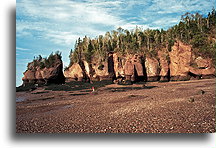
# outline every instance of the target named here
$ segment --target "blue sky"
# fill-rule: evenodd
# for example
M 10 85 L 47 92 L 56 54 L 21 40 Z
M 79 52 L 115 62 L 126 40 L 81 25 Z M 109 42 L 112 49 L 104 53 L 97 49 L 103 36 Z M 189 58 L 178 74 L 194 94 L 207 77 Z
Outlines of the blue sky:
M 70 49 L 73 49 L 75 41 L 80 37 L 82 38 L 86 35 L 92 38 L 96 37 L 101 34 L 105 34 L 105 33 L 121 26 L 124 29 L 132 29 L 136 27 L 136 25 L 142 27 L 143 29 L 152 28 L 150 29 L 162 28 L 166 29 L 176 24 L 180 21 L 181 15 L 187 12 L 193 13 L 198 12 L 201 14 L 206 14 L 212 10 L 215 0 L 136 0 L 36 0 L 17 0 L 16 11 L 16 87 L 22 84 L 23 73 L 26 69 L 27 63 L 32 61 L 35 56 L 42 55 L 42 57 L 47 57 L 50 53 L 58 50 L 62 52 L 63 62 L 66 67 L 69 63 L 69 55 Z

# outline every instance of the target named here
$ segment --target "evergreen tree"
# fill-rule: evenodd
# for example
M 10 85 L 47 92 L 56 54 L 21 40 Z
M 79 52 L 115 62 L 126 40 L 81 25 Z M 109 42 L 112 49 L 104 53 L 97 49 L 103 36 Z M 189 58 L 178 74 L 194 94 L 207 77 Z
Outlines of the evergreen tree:
M 194 14 L 186 13 L 181 17 L 181 21 L 177 24 L 167 30 L 149 29 L 144 30 L 136 26 L 136 28 L 130 31 L 126 29 L 119 28 L 110 32 L 106 32 L 104 36 L 101 35 L 97 38 L 91 39 L 85 36 L 82 41 L 79 37 L 75 44 L 74 50 L 70 52 L 70 64 L 78 62 L 84 59 L 90 63 L 94 56 L 100 61 L 104 61 L 107 57 L 108 53 L 113 51 L 118 53 L 121 55 L 132 53 L 142 53 L 149 54 L 156 57 L 157 50 L 161 48 L 167 48 L 169 52 L 177 39 L 187 44 L 191 44 L 194 50 L 196 55 L 206 55 L 211 58 L 215 59 L 215 55 L 209 53 L 215 53 L 215 33 L 216 13 L 213 7 L 212 12 L 208 13 L 208 16 L 206 17 L 198 13 Z

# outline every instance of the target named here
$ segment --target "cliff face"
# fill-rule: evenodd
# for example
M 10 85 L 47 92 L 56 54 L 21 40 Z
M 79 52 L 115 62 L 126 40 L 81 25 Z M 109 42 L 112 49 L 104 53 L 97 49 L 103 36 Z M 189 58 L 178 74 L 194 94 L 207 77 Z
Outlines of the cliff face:
M 23 73 L 24 75 L 23 79 L 22 77 L 23 83 L 23 85 L 30 84 L 43 84 L 54 83 L 59 84 L 64 83 L 65 79 L 63 72 L 63 66 L 62 61 L 58 56 L 54 55 L 53 58 L 53 63 L 48 66 L 50 67 L 42 67 L 41 64 L 45 64 L 44 59 L 42 60 L 35 60 L 32 62 L 28 64 L 27 70 Z
M 66 77 L 71 79 L 72 80 L 78 80 L 82 79 L 84 75 L 83 76 L 83 72 L 79 64 L 77 63 L 73 64 L 68 70 L 65 70 L 64 75 Z
M 215 76 L 215 69 L 210 59 L 205 59 L 202 57 L 196 57 L 193 53 L 191 46 L 185 44 L 179 41 L 172 46 L 170 53 L 165 48 L 158 51 L 157 55 L 156 57 L 146 56 L 139 54 L 131 55 L 133 54 L 121 55 L 118 53 L 109 53 L 108 59 L 102 62 L 97 61 L 95 58 L 92 63 L 88 63 L 84 60 L 82 66 L 76 62 L 64 72 L 65 78 L 73 80 L 73 79 L 80 80 L 86 79 L 97 80 L 114 80 L 123 79 L 131 81 L 158 81 L 181 80 L 185 80 L 202 78 L 213 77 Z M 31 75 L 31 73 L 28 74 Z
M 169 69 L 170 67 L 170 74 L 171 80 L 184 80 L 204 78 L 213 77 L 215 76 L 215 67 L 214 67 L 211 59 L 205 59 L 202 57 L 196 57 L 193 52 L 191 48 L 191 46 L 183 44 L 182 42 L 178 42 L 174 44 L 174 45 L 171 52 L 169 52 L 170 62 Z
M 130 54 L 122 55 L 118 53 L 109 53 L 106 59 L 107 60 L 94 57 L 90 63 L 83 60 L 78 63 L 73 64 L 65 70 L 63 75 L 63 66 L 61 58 L 57 55 L 53 55 L 47 59 L 34 60 L 33 62 L 29 63 L 27 69 L 24 73 L 23 84 L 30 84 L 65 83 L 65 76 L 69 82 L 74 80 L 81 81 L 99 81 L 103 80 L 120 81 L 135 81 L 133 82 L 142 81 L 169 81 L 197 79 L 204 78 L 215 77 L 215 68 L 210 58 L 206 58 L 199 56 L 195 56 L 191 47 L 179 41 L 171 47 L 171 51 L 169 51 L 165 48 L 158 50 L 157 55 L 153 57 L 148 55 L 140 54 Z
M 160 69 L 159 65 L 159 61 L 155 58 L 150 57 L 146 57 L 145 62 L 145 64 L 148 81 L 155 81 L 159 80 Z
M 212 60 L 208 58 L 206 59 L 203 58 L 199 56 L 200 57 L 195 58 L 193 62 L 194 66 L 190 66 L 189 68 L 189 72 L 198 76 L 201 78 L 210 78 L 214 76 L 215 76 L 215 67 L 213 65 Z
M 169 81 L 170 77 L 169 61 L 167 60 L 169 59 L 168 52 L 167 53 L 166 49 L 161 49 L 163 50 L 159 50 L 158 53 L 159 63 L 160 67 L 160 71 L 159 78 L 160 76 L 160 81 Z
M 169 69 L 170 67 L 170 72 L 171 80 L 180 80 L 189 79 L 188 74 L 191 61 L 192 52 L 191 51 L 191 47 L 187 45 L 185 45 L 181 42 L 178 42 L 173 45 L 171 53 L 170 51 L 169 53 L 170 61 Z
M 86 36 L 82 39 L 79 38 L 74 49 L 70 54 L 70 64 L 85 60 L 89 62 L 87 65 L 80 67 L 90 67 L 89 75 L 88 77 L 93 80 L 96 79 L 100 80 L 105 79 L 115 79 L 113 80 L 124 79 L 134 81 L 168 81 L 196 79 L 211 77 L 215 76 L 215 65 L 212 65 L 211 61 L 215 61 L 216 44 L 215 43 L 215 28 L 216 14 L 214 8 L 207 16 L 200 18 L 202 22 L 208 22 L 200 25 L 200 22 L 193 18 L 195 14 L 186 14 L 182 16 L 182 21 L 167 30 L 149 29 L 143 30 L 142 28 L 138 27 L 131 31 L 120 28 L 111 31 L 92 39 Z M 84 68 L 82 68 L 82 73 L 86 73 Z M 70 73 L 69 69 L 66 73 Z M 84 79 L 88 79 L 84 75 Z

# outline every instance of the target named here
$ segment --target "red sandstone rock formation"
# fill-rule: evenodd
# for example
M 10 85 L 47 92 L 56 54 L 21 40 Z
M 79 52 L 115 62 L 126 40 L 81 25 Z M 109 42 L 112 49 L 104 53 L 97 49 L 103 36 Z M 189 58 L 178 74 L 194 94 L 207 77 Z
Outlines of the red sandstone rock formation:
M 170 62 L 169 69 L 170 67 L 170 72 L 171 80 L 184 80 L 189 79 L 188 74 L 191 61 L 192 52 L 191 50 L 191 46 L 183 44 L 182 42 L 176 42 L 172 48 L 172 50 L 173 51 L 169 52 Z
M 79 64 L 77 63 L 74 64 L 66 70 L 64 72 L 64 76 L 69 79 L 74 80 L 81 80 L 83 77 L 83 71 Z
M 169 69 L 170 67 L 170 74 L 171 80 L 188 80 L 192 77 L 197 76 L 199 76 L 203 78 L 206 78 L 210 76 L 215 76 L 215 69 L 212 65 L 211 59 L 205 59 L 201 57 L 196 57 L 198 58 L 192 59 L 196 56 L 193 55 L 192 49 L 190 45 L 187 45 L 179 41 L 174 44 L 174 45 L 171 52 L 169 52 L 170 62 Z M 192 64 L 193 62 L 196 66 L 193 67 Z
M 41 67 L 38 65 L 36 65 L 35 67 L 34 62 L 38 62 L 39 64 L 39 61 L 34 61 L 28 64 L 27 70 L 23 73 L 24 75 L 23 79 L 22 77 L 23 83 L 24 85 L 29 84 L 34 84 L 55 83 L 59 84 L 60 83 L 64 83 L 65 79 L 65 78 L 62 71 L 63 67 L 63 65 L 61 59 L 59 59 L 59 57 L 54 55 L 55 61 L 50 67 L 39 68 Z
M 124 77 L 124 71 L 123 64 L 125 63 L 122 63 L 126 60 L 125 59 L 121 57 L 116 53 L 114 53 L 113 56 L 114 67 L 115 75 L 117 78 L 120 77 Z
M 88 77 L 93 80 L 111 80 L 121 78 L 131 81 L 135 81 L 144 80 L 143 77 L 147 77 L 147 81 L 154 81 L 161 80 L 159 81 L 180 80 L 187 80 L 195 78 L 205 78 L 209 76 L 215 76 L 215 69 L 210 59 L 205 59 L 201 57 L 196 57 L 193 53 L 191 46 L 185 44 L 177 40 L 172 48 L 171 53 L 165 48 L 158 50 L 157 57 L 146 56 L 144 59 L 144 55 L 136 54 L 135 55 L 129 54 L 123 56 L 118 53 L 108 53 L 108 60 L 103 62 L 96 58 L 92 62 L 91 64 L 84 61 L 83 68 L 81 68 L 80 64 L 76 63 L 72 65 L 69 69 L 64 72 L 65 77 L 73 79 L 79 79 L 84 78 L 84 73 Z M 197 66 L 194 67 L 192 63 Z
M 157 81 L 159 78 L 160 70 L 159 63 L 157 59 L 152 57 L 150 58 L 151 57 L 146 57 L 145 62 L 146 71 L 148 79 L 147 77 L 148 82 L 149 81 Z
M 160 81 L 169 81 L 169 62 L 168 60 L 169 56 L 167 52 L 165 51 L 167 50 L 159 50 L 158 53 L 159 62 L 160 66 L 160 72 L 159 77 L 160 75 Z

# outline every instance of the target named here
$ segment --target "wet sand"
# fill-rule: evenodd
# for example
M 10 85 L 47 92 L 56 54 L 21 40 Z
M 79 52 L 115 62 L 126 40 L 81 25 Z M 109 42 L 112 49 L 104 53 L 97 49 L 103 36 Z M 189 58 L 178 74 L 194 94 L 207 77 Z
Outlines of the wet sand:
M 202 80 L 182 81 L 161 83 L 159 82 L 149 82 L 144 85 L 142 84 L 136 84 L 124 86 L 115 84 L 108 85 L 98 89 L 92 93 L 90 89 L 75 91 L 56 91 L 46 90 L 43 88 L 39 88 L 33 91 L 23 92 L 16 92 L 16 122 L 16 132 L 19 133 L 210 133 L 215 132 L 215 79 L 204 79 Z

